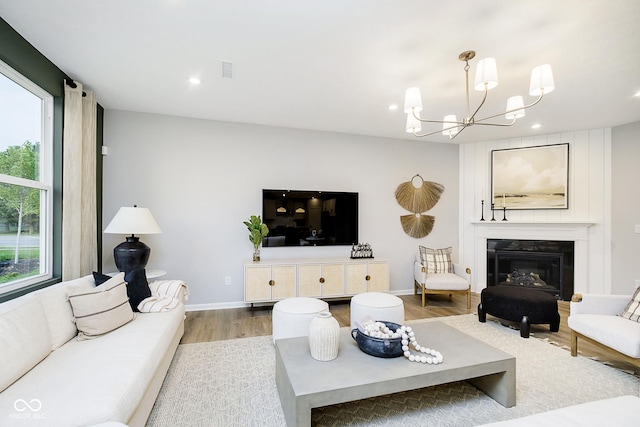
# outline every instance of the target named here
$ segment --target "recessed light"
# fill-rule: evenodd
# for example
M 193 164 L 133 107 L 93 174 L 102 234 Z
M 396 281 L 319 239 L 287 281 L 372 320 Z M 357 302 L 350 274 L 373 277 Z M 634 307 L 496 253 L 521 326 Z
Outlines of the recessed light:
M 394 111 L 398 109 L 398 105 L 396 104 L 390 104 L 388 107 L 388 108 L 390 111 Z
M 536 123 L 532 125 L 531 128 L 533 129 L 537 129 L 541 128 L 541 124 L 540 123 Z
M 200 79 L 196 78 L 197 77 L 193 77 L 189 79 L 189 82 L 192 84 L 197 85 L 201 83 Z

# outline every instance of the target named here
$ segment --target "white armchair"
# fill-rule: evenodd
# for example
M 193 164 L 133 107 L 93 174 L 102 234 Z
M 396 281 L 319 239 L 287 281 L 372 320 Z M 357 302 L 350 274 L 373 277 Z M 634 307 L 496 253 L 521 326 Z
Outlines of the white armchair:
M 568 319 L 568 325 L 571 330 L 571 355 L 575 357 L 578 351 L 578 338 L 582 339 L 603 348 L 614 351 L 626 361 L 640 368 L 640 323 L 620 316 L 627 305 L 632 299 L 632 295 L 575 294 L 570 304 L 570 315 Z
M 440 294 L 449 295 L 450 299 L 453 294 L 462 294 L 467 296 L 467 309 L 471 309 L 471 272 L 470 268 L 465 268 L 458 264 L 453 264 L 454 273 L 440 273 L 428 274 L 426 264 L 421 261 L 420 253 L 418 251 L 414 263 L 414 296 L 420 292 L 422 297 L 422 307 L 426 306 L 426 294 Z

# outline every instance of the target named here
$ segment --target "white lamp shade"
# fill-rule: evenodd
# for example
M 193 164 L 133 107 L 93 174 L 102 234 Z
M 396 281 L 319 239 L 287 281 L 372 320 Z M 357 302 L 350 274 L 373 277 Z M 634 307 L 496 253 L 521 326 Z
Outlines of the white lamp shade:
M 413 112 L 419 113 L 423 108 L 421 99 L 421 95 L 420 91 L 418 87 L 412 87 L 407 89 L 405 95 L 405 99 L 404 112 L 408 114 Z
M 485 58 L 478 62 L 476 69 L 476 72 L 474 84 L 474 89 L 478 91 L 485 91 L 485 84 L 488 90 L 495 88 L 498 84 L 497 66 L 496 63 L 495 58 Z
M 406 132 L 408 133 L 412 133 L 421 131 L 421 122 L 411 113 L 407 114 L 406 128 Z M 415 113 L 416 116 L 420 117 L 419 113 Z
M 444 117 L 443 129 L 442 134 L 450 137 L 458 133 L 457 120 L 457 119 L 456 115 L 448 115 Z M 451 127 L 451 126 L 456 126 L 452 128 Z
M 552 71 L 550 64 L 544 64 L 534 68 L 531 73 L 530 88 L 529 92 L 531 96 L 539 96 L 543 94 L 547 94 L 553 91 L 555 87 Z
M 508 98 L 507 102 L 505 118 L 509 120 L 517 119 L 525 116 L 524 103 L 522 96 L 513 96 Z
M 121 207 L 104 231 L 105 233 L 114 234 L 160 234 L 162 232 L 148 208 L 132 207 Z

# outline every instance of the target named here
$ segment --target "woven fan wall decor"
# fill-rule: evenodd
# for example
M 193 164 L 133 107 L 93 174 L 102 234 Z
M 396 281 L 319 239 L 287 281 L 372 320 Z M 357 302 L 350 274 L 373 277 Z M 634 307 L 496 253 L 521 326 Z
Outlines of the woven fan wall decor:
M 435 217 L 422 214 L 435 206 L 439 200 L 444 188 L 441 184 L 424 180 L 419 174 L 415 174 L 410 181 L 402 183 L 398 186 L 395 192 L 396 199 L 400 206 L 413 213 L 410 215 L 404 215 L 400 217 L 402 228 L 410 236 L 416 238 L 421 238 L 426 236 L 432 231 L 435 221 Z

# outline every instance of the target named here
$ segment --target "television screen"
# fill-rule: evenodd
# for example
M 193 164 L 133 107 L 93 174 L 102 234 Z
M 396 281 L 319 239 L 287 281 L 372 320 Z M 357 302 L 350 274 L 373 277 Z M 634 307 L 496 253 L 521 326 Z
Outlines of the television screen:
M 352 245 L 358 243 L 358 193 L 348 192 L 335 192 L 263 189 L 263 210 L 262 215 L 263 221 L 269 228 L 269 235 L 263 239 L 263 247 L 282 246 L 309 246 Z

